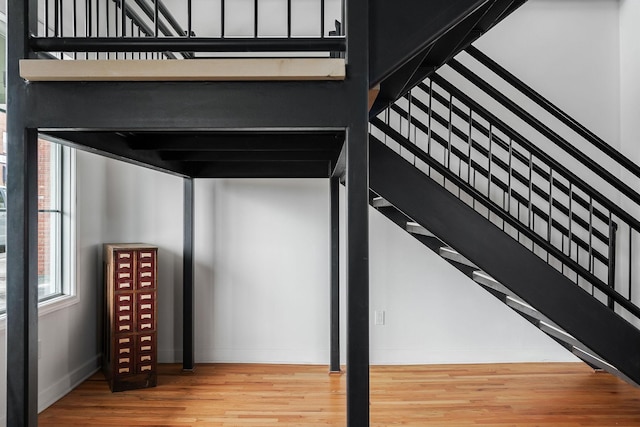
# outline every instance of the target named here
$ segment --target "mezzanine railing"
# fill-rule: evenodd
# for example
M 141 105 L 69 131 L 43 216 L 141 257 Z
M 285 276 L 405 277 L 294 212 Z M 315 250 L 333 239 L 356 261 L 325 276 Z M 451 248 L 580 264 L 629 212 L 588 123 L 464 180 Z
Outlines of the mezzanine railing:
M 183 59 L 230 55 L 255 56 L 276 53 L 280 56 L 329 56 L 344 51 L 346 46 L 340 22 L 344 22 L 344 1 L 338 0 L 189 0 L 39 0 L 38 15 L 38 33 L 30 39 L 30 45 L 34 52 L 45 52 L 61 58 L 88 59 L 158 59 L 162 58 Z

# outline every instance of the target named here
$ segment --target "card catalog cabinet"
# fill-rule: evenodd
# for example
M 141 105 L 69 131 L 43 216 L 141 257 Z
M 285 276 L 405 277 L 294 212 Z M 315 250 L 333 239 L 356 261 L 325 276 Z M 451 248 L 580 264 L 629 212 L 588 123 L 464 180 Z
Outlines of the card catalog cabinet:
M 105 268 L 105 304 L 103 370 L 113 392 L 157 386 L 156 310 L 157 296 L 156 286 L 157 280 L 157 247 L 140 244 L 108 244 L 104 246 Z

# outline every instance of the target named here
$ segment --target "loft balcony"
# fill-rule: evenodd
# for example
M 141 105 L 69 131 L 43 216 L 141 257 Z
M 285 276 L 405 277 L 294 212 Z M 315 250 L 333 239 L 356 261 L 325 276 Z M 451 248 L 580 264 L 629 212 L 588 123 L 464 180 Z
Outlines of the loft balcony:
M 339 0 L 313 0 L 304 2 L 251 0 L 230 1 L 174 0 L 38 0 L 37 31 L 29 38 L 28 47 L 36 57 L 76 61 L 45 62 L 34 59 L 22 59 L 20 69 L 21 77 L 29 81 L 223 81 L 248 80 L 252 81 L 341 80 L 345 78 L 344 53 L 346 45 L 342 27 L 344 4 Z

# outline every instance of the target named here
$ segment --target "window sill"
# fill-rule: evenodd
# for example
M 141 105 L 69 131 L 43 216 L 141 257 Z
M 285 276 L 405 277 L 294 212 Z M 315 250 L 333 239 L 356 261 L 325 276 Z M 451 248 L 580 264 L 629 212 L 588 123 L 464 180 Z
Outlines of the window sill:
M 38 316 L 42 317 L 62 309 L 69 307 L 78 303 L 79 299 L 77 295 L 62 295 L 39 303 L 38 308 Z M 0 331 L 5 330 L 6 328 L 6 313 L 3 313 L 0 317 Z

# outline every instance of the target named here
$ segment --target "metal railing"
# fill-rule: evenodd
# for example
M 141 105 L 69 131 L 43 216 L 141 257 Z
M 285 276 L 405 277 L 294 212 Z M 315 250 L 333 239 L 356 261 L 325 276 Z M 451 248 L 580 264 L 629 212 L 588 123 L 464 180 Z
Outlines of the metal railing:
M 344 0 L 334 0 L 201 0 L 39 0 L 38 15 L 38 33 L 30 38 L 30 47 L 35 52 L 46 52 L 58 57 L 72 57 L 76 59 L 125 59 L 192 58 L 231 55 L 253 56 L 274 53 L 290 56 L 326 56 L 345 51 L 346 45 L 340 22 L 344 22 Z
M 526 111 L 522 112 L 510 100 L 500 104 L 512 112 L 523 113 L 522 120 L 546 134 L 553 145 L 562 149 L 562 154 L 551 154 L 517 131 L 509 124 L 439 74 L 435 73 L 371 121 L 371 135 L 385 143 L 507 233 L 520 242 L 601 302 L 639 326 L 640 312 L 634 290 L 638 283 L 634 267 L 640 261 L 634 248 L 640 232 L 640 221 L 613 201 L 625 196 L 632 203 L 640 200 L 640 196 L 611 172 L 569 144 Z M 473 84 L 498 101 L 505 97 L 454 59 L 451 67 Z M 570 166 L 581 163 L 618 193 L 603 195 L 598 182 L 584 178 Z M 633 161 L 619 161 L 623 156 L 606 145 L 606 155 L 630 172 L 635 173 Z

